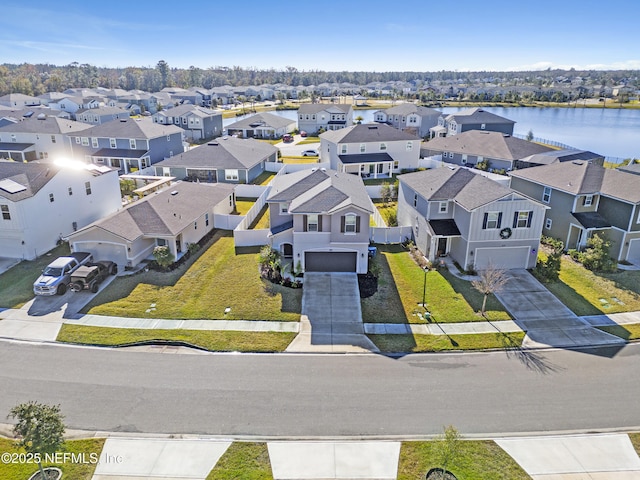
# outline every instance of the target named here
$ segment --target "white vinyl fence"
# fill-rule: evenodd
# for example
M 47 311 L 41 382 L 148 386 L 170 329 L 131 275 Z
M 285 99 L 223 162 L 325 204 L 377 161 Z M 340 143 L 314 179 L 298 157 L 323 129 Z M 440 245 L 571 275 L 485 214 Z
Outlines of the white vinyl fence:
M 370 242 L 375 243 L 384 244 L 401 243 L 412 237 L 412 228 L 408 225 L 403 227 L 387 227 L 383 228 L 377 227 L 371 227 L 370 232 Z

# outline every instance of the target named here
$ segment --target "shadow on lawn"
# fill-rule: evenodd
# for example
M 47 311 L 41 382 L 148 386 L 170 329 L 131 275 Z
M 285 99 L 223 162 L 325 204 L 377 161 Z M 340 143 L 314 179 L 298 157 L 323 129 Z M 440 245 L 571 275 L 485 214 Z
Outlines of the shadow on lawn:
M 450 273 L 445 267 L 437 270 L 451 286 L 456 293 L 461 295 L 471 308 L 476 312 L 480 312 L 483 300 L 483 294 L 473 288 L 471 282 L 459 278 Z M 505 310 L 501 303 L 496 299 L 494 295 L 490 295 L 487 300 L 486 309 L 487 312 L 496 311 L 505 311 Z M 479 320 L 483 320 L 481 317 Z

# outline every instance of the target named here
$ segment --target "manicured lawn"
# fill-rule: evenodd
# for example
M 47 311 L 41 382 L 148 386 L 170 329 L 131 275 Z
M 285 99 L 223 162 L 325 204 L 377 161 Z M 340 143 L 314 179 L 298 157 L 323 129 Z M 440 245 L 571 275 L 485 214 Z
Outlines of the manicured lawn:
M 387 224 L 389 226 L 389 217 L 392 216 L 397 219 L 397 202 L 395 201 L 387 203 L 382 201 L 377 200 L 373 202 L 375 206 L 378 210 L 380 214 Z
M 281 160 L 286 164 L 311 164 L 320 162 L 318 157 L 288 156 L 286 157 L 282 157 Z
M 61 342 L 111 346 L 123 345 L 137 342 L 157 340 L 178 341 L 185 342 L 212 351 L 265 352 L 283 352 L 296 335 L 295 333 L 271 332 L 204 331 L 198 330 L 154 329 L 128 329 L 72 325 L 64 324 L 60 330 L 57 341 Z
M 523 480 L 531 478 L 511 457 L 494 442 L 490 440 L 477 441 L 461 440 L 460 445 L 460 450 L 453 464 L 449 465 L 448 469 L 460 480 Z M 397 480 L 423 480 L 426 474 L 431 468 L 440 467 L 434 454 L 434 442 L 403 442 L 401 447 Z
M 206 480 L 273 480 L 269 455 L 266 443 L 244 443 L 234 442 L 220 459 L 214 468 L 208 476 Z
M 117 278 L 109 287 L 105 289 L 90 303 L 85 312 L 100 315 L 152 318 L 202 319 L 230 319 L 299 321 L 302 293 L 300 289 L 291 289 L 263 281 L 258 275 L 258 257 L 256 248 L 235 251 L 232 234 L 228 232 L 217 232 L 208 247 L 201 250 L 201 255 L 188 267 L 165 273 L 150 271 L 131 276 Z M 232 308 L 228 314 L 223 313 L 227 307 Z
M 67 244 L 62 244 L 47 254 L 40 257 L 32 261 L 23 261 L 7 271 L 0 276 L 0 307 L 9 308 L 19 308 L 28 301 L 33 298 L 33 284 L 46 266 L 59 256 L 63 256 L 69 254 L 69 248 Z
M 629 436 L 634 447 L 639 456 L 640 454 L 640 433 L 630 433 Z
M 392 184 L 396 181 L 395 180 L 396 175 L 394 174 L 393 173 L 392 178 L 363 178 L 363 181 L 365 185 L 381 185 L 385 183 Z
M 83 480 L 89 480 L 92 478 L 97 465 L 91 463 L 90 453 L 94 453 L 99 458 L 103 448 L 105 439 L 84 439 L 82 440 L 70 440 L 65 442 L 65 451 L 77 455 L 84 452 L 85 463 L 73 463 L 69 461 L 59 464 L 43 463 L 43 467 L 54 466 L 62 470 L 64 479 Z M 0 478 L 3 480 L 27 480 L 31 474 L 39 470 L 36 463 L 8 463 L 0 462 Z M 14 440 L 4 438 L 0 438 L 0 453 L 25 453 L 24 449 L 17 449 L 14 445 Z
M 424 312 L 422 305 L 424 282 L 424 272 L 412 259 L 407 251 L 398 245 L 379 245 L 377 261 L 382 265 L 378 284 L 384 287 L 371 297 L 362 300 L 363 320 L 369 323 L 426 323 L 416 314 Z M 426 276 L 426 301 L 433 320 L 444 323 L 478 321 L 486 320 L 479 314 L 482 303 L 482 295 L 472 287 L 470 283 L 453 276 L 446 270 L 430 270 Z M 486 317 L 491 320 L 509 320 L 510 316 L 492 295 L 487 302 Z M 398 309 L 398 300 L 403 307 Z
M 297 143 L 297 145 L 302 145 L 316 143 L 320 143 L 320 139 L 319 137 L 309 136 L 302 140 Z
M 256 203 L 256 199 L 247 198 L 241 197 L 236 197 L 236 206 L 233 214 L 242 215 L 246 215 L 251 208 Z
M 260 211 L 254 220 L 249 227 L 249 229 L 269 229 L 269 220 L 268 209 L 269 211 L 268 205 L 265 205 Z
M 620 337 L 626 340 L 635 340 L 640 339 L 640 324 L 629 324 L 631 325 L 612 326 L 608 326 L 596 327 L 606 332 Z
M 275 175 L 275 173 L 274 172 L 270 172 L 264 171 L 266 172 L 263 172 L 251 182 L 252 184 L 257 185 L 266 185 L 272 180 Z
M 547 288 L 578 316 L 625 312 L 640 310 L 640 271 L 622 271 L 614 273 L 595 273 L 587 269 L 567 256 L 564 256 L 561 264 L 560 281 L 553 283 L 546 284 Z
M 521 346 L 525 334 L 521 332 L 515 333 L 503 333 L 497 332 L 485 334 L 443 335 L 431 335 L 391 334 L 381 335 L 373 334 L 367 335 L 377 347 L 384 353 L 433 352 L 452 350 L 478 350 L 493 349 L 516 348 Z
M 279 139 L 257 139 L 260 141 L 274 145 L 281 142 L 283 140 Z

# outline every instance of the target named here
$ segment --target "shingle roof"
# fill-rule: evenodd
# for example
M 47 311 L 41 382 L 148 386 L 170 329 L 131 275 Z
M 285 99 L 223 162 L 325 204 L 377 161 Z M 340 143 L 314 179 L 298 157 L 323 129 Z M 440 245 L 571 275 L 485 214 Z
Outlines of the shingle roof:
M 379 142 L 421 140 L 416 136 L 384 124 L 374 123 L 368 124 L 360 124 L 337 130 L 329 131 L 323 133 L 319 136 L 335 143 L 356 143 Z
M 191 113 L 201 117 L 213 116 L 217 115 L 221 115 L 221 113 L 211 109 L 208 109 L 191 104 L 185 104 L 174 107 L 165 109 L 158 112 L 153 116 L 180 116 Z
M 417 105 L 413 103 L 403 103 L 383 110 L 386 114 L 393 115 L 407 115 L 411 114 L 416 113 L 421 116 L 432 115 L 441 115 L 442 112 L 431 108 Z
M 327 111 L 329 113 L 333 113 L 348 114 L 352 108 L 352 106 L 347 104 L 307 104 L 301 104 L 298 110 L 298 114 L 316 114 L 323 111 Z
M 557 150 L 550 149 L 550 151 L 532 155 L 521 159 L 522 161 L 534 164 L 543 165 L 559 162 L 564 162 L 578 160 L 590 161 L 603 158 L 602 155 L 588 151 L 571 149 Z
M 471 108 L 450 114 L 445 117 L 446 121 L 455 120 L 457 124 L 479 123 L 490 124 L 500 123 L 498 124 L 508 123 L 515 124 L 516 122 L 484 110 L 481 108 Z
M 277 115 L 266 112 L 262 112 L 251 116 L 230 124 L 226 126 L 227 130 L 251 128 L 257 126 L 263 126 L 275 128 L 275 129 L 284 128 L 292 124 L 295 124 L 295 120 L 293 120 Z
M 112 121 L 91 127 L 83 132 L 83 136 L 105 138 L 120 138 L 151 139 L 178 133 L 182 135 L 182 129 L 173 125 L 166 125 L 154 123 L 151 118 L 137 119 L 126 118 Z M 87 124 L 80 124 L 85 126 Z
M 250 168 L 277 152 L 277 148 L 270 144 L 253 139 L 242 139 L 231 137 L 225 137 L 214 140 L 185 152 L 156 163 L 157 166 L 171 166 L 197 168 L 244 169 Z
M 640 164 L 629 164 L 631 165 L 621 166 L 616 169 L 627 173 L 632 173 L 638 175 L 640 175 Z
M 61 169 L 53 164 L 27 163 L 8 161 L 0 161 L 0 180 L 9 179 L 27 188 L 24 190 L 13 194 L 1 189 L 0 190 L 0 196 L 15 202 L 33 196 L 51 180 L 58 172 Z
M 88 124 L 56 117 L 43 115 L 39 118 L 35 116 L 0 128 L 0 133 L 6 132 L 14 133 L 57 134 L 65 134 L 86 131 L 91 128 Z

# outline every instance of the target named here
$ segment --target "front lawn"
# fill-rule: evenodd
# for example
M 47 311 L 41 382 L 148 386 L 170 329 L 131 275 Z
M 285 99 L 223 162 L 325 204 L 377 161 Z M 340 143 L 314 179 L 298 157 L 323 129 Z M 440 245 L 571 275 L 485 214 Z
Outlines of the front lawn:
M 60 256 L 69 255 L 69 249 L 68 244 L 62 244 L 46 254 L 32 261 L 23 261 L 11 268 L 0 276 L 0 307 L 11 308 L 19 308 L 34 297 L 33 290 L 33 284 L 47 265 Z
M 639 456 L 640 454 L 640 433 L 630 433 L 629 436 L 633 446 L 638 454 Z
M 476 441 L 462 440 L 460 444 L 460 450 L 447 469 L 453 473 L 459 480 L 523 480 L 532 478 L 512 458 L 493 441 L 489 440 Z M 397 480 L 423 480 L 427 472 L 432 468 L 441 467 L 437 463 L 437 457 L 434 450 L 435 442 L 421 442 L 403 442 L 401 447 Z
M 595 273 L 585 268 L 579 263 L 572 260 L 569 256 L 564 255 L 561 263 L 560 278 L 558 282 L 546 284 L 547 288 L 570 309 L 579 316 L 615 313 L 640 310 L 640 271 L 621 271 L 614 273 Z
M 207 477 L 207 480 L 273 480 L 269 454 L 266 443 L 247 443 L 233 442 Z
M 297 145 L 302 145 L 316 143 L 320 143 L 320 138 L 318 137 L 309 136 L 298 142 Z
M 56 341 L 68 343 L 114 346 L 125 345 L 138 342 L 161 340 L 166 341 L 181 341 L 211 351 L 226 351 L 271 353 L 284 351 L 296 335 L 295 333 L 281 332 L 251 332 L 162 329 L 128 329 L 63 324 Z
M 497 332 L 482 334 L 440 335 L 429 335 L 421 334 L 417 335 L 405 334 L 369 334 L 368 336 L 377 347 L 384 353 L 403 353 L 436 352 L 452 350 L 480 350 L 493 349 L 516 348 L 520 347 L 525 336 L 524 332 L 506 333 Z
M 363 319 L 365 323 L 426 323 L 418 314 L 424 312 L 422 305 L 425 273 L 412 259 L 407 251 L 401 245 L 378 245 L 378 254 L 376 261 L 380 264 L 379 291 L 371 297 L 362 300 Z M 446 270 L 432 270 L 426 273 L 426 303 L 433 320 L 444 323 L 479 321 L 486 320 L 479 314 L 483 296 L 471 286 L 471 283 L 457 278 Z M 511 318 L 495 297 L 491 296 L 487 302 L 486 315 L 489 320 L 507 320 Z
M 191 319 L 229 319 L 298 321 L 300 317 L 302 289 L 291 289 L 262 280 L 258 272 L 258 257 L 256 248 L 235 251 L 232 233 L 218 231 L 199 257 L 189 267 L 172 272 L 163 273 L 151 271 L 131 276 L 119 277 L 99 294 L 85 309 L 84 313 L 125 317 Z M 226 307 L 232 309 L 225 314 Z
M 95 439 L 74 440 L 69 440 L 65 442 L 65 452 L 75 454 L 76 457 L 82 459 L 79 454 L 84 454 L 85 463 L 68 461 L 60 464 L 43 463 L 43 467 L 56 467 L 63 471 L 63 479 L 84 480 L 90 480 L 93 476 L 97 464 L 91 463 L 92 457 L 89 455 L 94 454 L 99 458 L 104 445 L 105 439 Z M 24 480 L 28 479 L 30 475 L 38 471 L 38 467 L 36 463 L 19 463 L 21 462 L 10 463 L 0 462 L 0 478 L 3 480 Z M 0 453 L 20 453 L 24 454 L 26 450 L 16 448 L 14 440 L 4 438 L 0 438 Z

